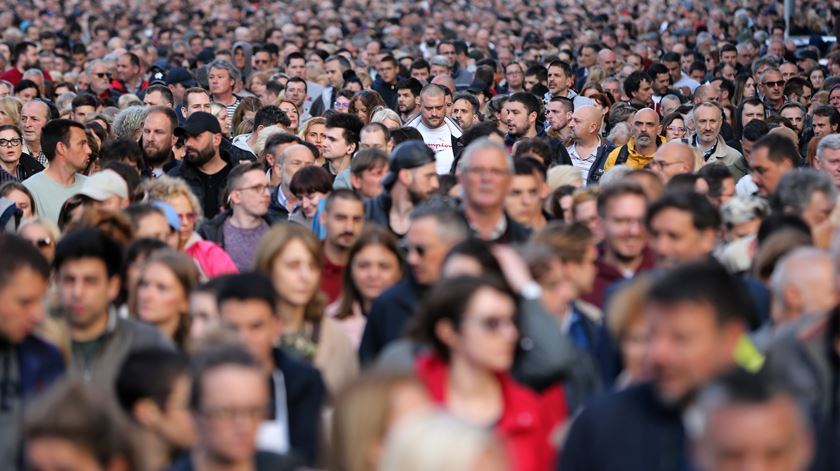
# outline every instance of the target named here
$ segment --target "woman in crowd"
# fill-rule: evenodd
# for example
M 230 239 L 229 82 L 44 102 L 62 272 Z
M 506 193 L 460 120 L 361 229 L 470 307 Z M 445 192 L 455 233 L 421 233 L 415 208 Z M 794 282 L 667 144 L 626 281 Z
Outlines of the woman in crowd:
M 359 367 L 356 351 L 350 339 L 334 319 L 324 316 L 324 300 L 319 290 L 323 260 L 321 245 L 310 229 L 292 223 L 281 223 L 274 226 L 261 240 L 255 254 L 255 269 L 271 278 L 279 299 L 279 314 L 284 324 L 280 344 L 294 355 L 313 364 L 321 371 L 329 390 L 337 391 L 357 375 Z
M 401 127 L 401 121 L 398 114 L 394 111 L 388 108 L 381 106 L 374 108 L 372 113 L 370 122 L 375 123 L 381 123 L 386 126 L 390 130 Z
M 820 65 L 814 67 L 807 71 L 807 76 L 811 82 L 813 86 L 813 94 L 822 89 L 826 77 L 825 71 Z
M 349 112 L 355 114 L 360 118 L 361 118 L 365 125 L 371 121 L 372 114 L 377 107 L 387 107 L 386 103 L 379 93 L 374 91 L 364 90 L 354 95 L 350 101 Z
M 641 276 L 630 282 L 625 288 L 618 291 L 608 304 L 606 310 L 606 327 L 614 343 L 618 347 L 623 367 L 615 381 L 615 388 L 621 389 L 648 379 L 649 373 L 645 358 L 645 354 L 648 344 L 648 329 L 644 317 L 644 303 L 646 294 L 651 281 L 649 277 Z
M 20 115 L 23 104 L 18 98 L 10 96 L 0 98 L 0 124 L 6 125 L 6 124 L 18 126 L 20 122 Z
M 337 92 L 335 101 L 333 105 L 333 109 L 337 112 L 350 112 L 350 102 L 355 94 L 352 90 L 346 89 L 342 89 Z
M 751 74 L 746 73 L 735 76 L 734 87 L 734 92 L 731 102 L 739 106 L 744 99 L 756 96 L 756 84 Z
M 313 166 L 309 166 L 301 169 L 293 176 L 290 185 L 290 190 L 299 201 L 298 205 L 289 216 L 289 220 L 297 222 L 311 228 L 315 216 L 319 209 L 320 202 L 325 199 L 332 189 L 332 178 L 327 170 L 321 167 Z
M 187 256 L 178 252 L 167 250 L 160 250 L 149 256 L 140 273 L 136 289 L 134 314 L 141 320 L 157 327 L 181 348 L 185 346 L 189 331 L 189 294 L 199 283 L 199 273 L 195 263 Z
M 7 125 L 0 125 L 0 170 L 19 181 L 23 181 L 44 169 L 44 167 L 35 159 L 27 154 L 23 154 L 23 139 L 19 128 L 13 125 L 5 124 Z
M 322 157 L 324 153 L 324 145 L 326 138 L 326 119 L 322 117 L 312 117 L 303 123 L 299 132 L 298 136 L 306 142 L 315 145 L 320 153 Z
M 686 137 L 686 129 L 685 122 L 682 115 L 677 112 L 669 114 L 663 118 L 662 125 L 662 131 L 663 135 L 667 141 L 678 140 Z
M 417 362 L 417 373 L 428 389 L 432 399 L 458 418 L 474 425 L 493 429 L 500 437 L 517 470 L 541 470 L 549 468 L 554 455 L 549 436 L 556 423 L 547 423 L 540 401 L 533 393 L 515 383 L 508 373 L 512 365 L 518 337 L 515 298 L 504 284 L 492 278 L 458 277 L 439 284 L 429 293 L 417 316 L 411 334 L 415 340 L 432 346 L 432 354 L 420 356 Z
M 48 219 L 40 218 L 30 218 L 24 220 L 18 228 L 18 234 L 35 245 L 48 261 L 52 261 L 55 254 L 56 246 L 60 238 L 61 234 L 56 224 Z
M 327 314 L 338 320 L 354 344 L 358 348 L 366 322 L 366 316 L 375 298 L 402 278 L 402 257 L 396 239 L 388 230 L 379 226 L 371 226 L 364 230 L 350 250 L 347 266 L 345 270 L 341 296 L 336 302 L 328 307 Z
M 233 116 L 231 129 L 235 132 L 238 130 L 242 122 L 248 119 L 253 119 L 258 109 L 262 106 L 260 100 L 255 97 L 249 96 L 242 99 L 236 109 Z
M 291 122 L 289 129 L 291 133 L 296 133 L 300 122 L 300 111 L 296 105 L 289 100 L 285 99 L 281 99 L 276 102 L 277 106 L 287 115 Z
M 227 108 L 217 103 L 213 102 L 211 105 L 211 109 L 210 113 L 217 118 L 221 129 L 221 134 L 225 137 L 230 137 L 231 129 L 231 123 L 228 118 Z
M 34 199 L 30 191 L 24 185 L 17 181 L 9 181 L 0 185 L 0 197 L 12 200 L 23 213 L 22 219 L 32 218 L 37 216 L 37 211 L 34 203 Z

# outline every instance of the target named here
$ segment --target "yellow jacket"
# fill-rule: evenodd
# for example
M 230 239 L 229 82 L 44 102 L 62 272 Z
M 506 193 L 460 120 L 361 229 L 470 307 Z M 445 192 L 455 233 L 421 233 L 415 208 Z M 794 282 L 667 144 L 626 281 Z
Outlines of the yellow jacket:
M 623 163 L 634 169 L 643 169 L 653 160 L 653 154 L 647 155 L 643 155 L 636 150 L 635 143 L 635 137 L 631 137 L 626 145 L 627 151 L 627 158 Z M 604 165 L 604 172 L 608 171 L 615 165 L 619 155 L 625 146 L 614 148 L 610 153 Z M 661 145 L 665 143 L 665 139 L 661 136 L 656 136 L 657 142 L 657 148 Z

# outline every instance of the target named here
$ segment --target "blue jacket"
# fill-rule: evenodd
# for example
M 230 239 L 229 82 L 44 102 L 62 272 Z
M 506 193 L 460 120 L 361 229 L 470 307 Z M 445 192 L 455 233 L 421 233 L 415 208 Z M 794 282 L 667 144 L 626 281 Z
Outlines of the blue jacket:
M 373 302 L 364 331 L 359 350 L 360 361 L 362 365 L 372 363 L 383 349 L 390 343 L 402 337 L 406 326 L 413 315 L 418 302 L 422 293 L 422 287 L 414 281 L 410 273 L 402 280 L 384 292 Z
M 279 349 L 274 349 L 274 355 L 275 365 L 283 374 L 286 396 L 288 415 L 289 438 L 292 454 L 300 456 L 309 466 L 315 466 L 318 454 L 317 445 L 319 441 L 318 428 L 322 407 L 326 401 L 326 389 L 320 373 L 316 368 L 295 359 Z
M 28 335 L 17 347 L 21 381 L 21 391 L 24 401 L 29 400 L 44 390 L 65 373 L 65 365 L 63 357 L 57 348 L 51 344 L 33 335 Z

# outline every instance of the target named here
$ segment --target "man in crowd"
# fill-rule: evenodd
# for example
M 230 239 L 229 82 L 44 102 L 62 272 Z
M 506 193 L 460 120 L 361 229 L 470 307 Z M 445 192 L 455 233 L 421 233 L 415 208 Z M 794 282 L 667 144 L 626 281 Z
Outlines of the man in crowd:
M 332 109 L 337 96 L 337 92 L 341 89 L 344 82 L 344 73 L 352 68 L 350 61 L 342 55 L 332 55 L 325 60 L 324 66 L 327 77 L 328 85 L 323 91 L 321 95 L 312 105 L 309 112 L 313 116 L 321 116 L 327 110 Z
M 423 137 L 424 143 L 435 151 L 436 166 L 438 174 L 450 174 L 457 155 L 458 157 L 463 149 L 460 140 L 462 129 L 451 119 L 447 117 L 446 106 L 446 96 L 442 87 L 434 84 L 424 86 L 420 94 L 420 114 L 405 125 L 417 129 Z
M 646 224 L 650 237 L 650 246 L 657 257 L 657 267 L 671 267 L 694 261 L 699 261 L 710 256 L 716 245 L 718 231 L 721 225 L 721 219 L 718 211 L 705 196 L 693 191 L 671 190 L 651 203 L 646 213 Z
M 472 93 L 457 93 L 453 98 L 453 104 L 451 116 L 462 129 L 466 129 L 479 122 L 480 105 L 478 100 Z
M 727 145 L 721 135 L 721 128 L 725 119 L 721 108 L 716 102 L 705 101 L 696 105 L 693 111 L 696 129 L 696 133 L 688 139 L 689 143 L 701 151 L 704 159 L 708 163 L 721 163 L 725 165 L 732 165 L 741 157 L 741 153 Z
M 234 92 L 237 82 L 241 80 L 241 75 L 238 69 L 229 62 L 224 60 L 216 60 L 209 64 L 207 68 L 208 73 L 209 91 L 212 97 L 212 101 L 226 107 L 228 118 L 228 124 L 232 123 L 233 115 L 241 100 Z
M 533 230 L 538 230 L 547 224 L 547 219 L 543 211 L 543 205 L 545 198 L 545 175 L 544 170 L 536 160 L 528 158 L 519 158 L 514 161 L 514 173 L 511 183 L 509 192 L 505 199 L 505 210 L 512 220 Z
M 682 142 L 676 142 L 672 141 L 664 144 L 657 150 L 651 163 L 651 168 L 662 180 L 666 184 L 676 175 L 693 172 L 695 168 L 695 156 L 694 152 L 690 146 Z
M 348 189 L 339 189 L 331 192 L 327 198 L 323 210 L 320 214 L 320 222 L 325 231 L 325 237 L 323 242 L 324 256 L 324 264 L 321 276 L 321 291 L 326 295 L 329 302 L 334 302 L 341 294 L 344 277 L 344 272 L 348 262 L 350 249 L 358 238 L 363 228 L 365 219 L 364 205 L 361 197 L 353 191 Z
M 42 129 L 51 118 L 51 112 L 48 104 L 41 100 L 31 100 L 22 106 L 20 120 L 20 124 L 25 146 L 23 152 L 36 159 L 42 165 L 47 166 L 49 161 L 46 157 L 42 148 L 41 139 Z
M 574 111 L 570 125 L 575 140 L 566 150 L 573 164 L 581 173 L 584 182 L 589 174 L 592 166 L 598 159 L 598 154 L 610 151 L 600 138 L 600 130 L 602 117 L 600 111 L 591 105 L 585 105 Z
M 590 181 L 599 181 L 601 175 L 617 165 L 626 165 L 635 169 L 645 168 L 651 162 L 656 151 L 665 140 L 661 136 L 661 126 L 658 114 L 652 108 L 645 108 L 636 112 L 633 117 L 633 135 L 626 145 L 616 148 L 609 153 L 603 161 L 593 163 L 589 177 Z
M 358 149 L 361 131 L 364 126 L 363 122 L 358 116 L 347 113 L 336 113 L 329 116 L 326 121 L 326 136 L 324 147 L 325 168 L 334 178 L 350 168 L 351 158 Z
M 158 177 L 170 170 L 177 164 L 173 150 L 176 139 L 174 133 L 175 129 L 178 125 L 178 118 L 172 108 L 164 106 L 155 106 L 150 108 L 148 113 L 143 123 L 141 141 L 144 154 L 144 160 L 153 177 Z
M 524 92 L 520 92 L 510 96 L 503 106 L 502 113 L 504 121 L 507 126 L 507 133 L 505 137 L 505 142 L 510 150 L 518 140 L 533 138 L 544 134 L 543 129 L 537 130 L 536 122 L 540 115 L 541 105 L 538 98 L 531 94 Z
M 273 222 L 287 220 L 289 215 L 294 209 L 298 202 L 290 187 L 292 177 L 303 167 L 315 164 L 315 156 L 312 150 L 305 145 L 299 144 L 292 139 L 285 143 L 284 134 L 277 134 L 270 137 L 266 142 L 265 154 L 266 162 L 270 167 L 271 180 L 277 179 L 277 183 L 271 193 L 271 198 L 268 213 L 270 218 Z
M 797 166 L 800 159 L 799 154 L 793 142 L 786 137 L 778 134 L 768 134 L 753 144 L 749 161 L 752 180 L 758 189 L 758 194 L 765 197 L 770 197 L 775 193 L 777 187 L 783 176 Z
M 418 113 L 418 109 L 420 102 L 420 95 L 423 85 L 420 81 L 415 78 L 411 77 L 397 83 L 396 89 L 397 95 L 397 110 L 403 123 L 407 123 Z
M 9 82 L 15 87 L 23 78 L 23 74 L 26 70 L 34 68 L 39 68 L 38 47 L 35 43 L 28 41 L 20 41 L 14 47 L 10 59 L 11 67 L 0 75 L 0 80 L 4 80 Z

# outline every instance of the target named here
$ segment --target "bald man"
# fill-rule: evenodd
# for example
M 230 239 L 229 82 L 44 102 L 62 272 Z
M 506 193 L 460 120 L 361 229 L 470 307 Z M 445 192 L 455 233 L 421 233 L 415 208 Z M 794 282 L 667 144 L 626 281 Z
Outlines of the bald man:
M 597 59 L 598 66 L 602 68 L 606 73 L 607 71 L 607 76 L 611 76 L 615 74 L 617 67 L 617 58 L 615 52 L 606 48 L 602 49 L 598 52 Z
M 597 156 L 598 152 L 602 145 L 602 142 L 599 136 L 602 120 L 601 112 L 593 106 L 589 105 L 578 107 L 574 112 L 570 124 L 574 139 L 573 144 L 566 149 L 574 166 L 580 170 L 584 179 L 586 179 Z
M 684 173 L 690 173 L 694 171 L 695 158 L 695 154 L 691 147 L 685 143 L 677 141 L 671 141 L 658 148 L 651 163 L 651 170 L 662 179 L 663 183 L 667 183 L 676 175 Z
M 720 89 L 709 84 L 705 84 L 698 87 L 695 91 L 694 96 L 693 103 L 696 104 L 702 103 L 706 101 L 718 103 L 720 102 L 721 94 Z
M 600 170 L 596 170 L 594 174 L 590 171 L 590 180 L 600 181 L 600 175 L 608 171 L 614 166 L 624 164 L 634 169 L 643 169 L 649 165 L 658 147 L 665 142 L 661 135 L 661 125 L 658 113 L 650 108 L 643 108 L 635 113 L 633 120 L 633 134 L 626 145 L 613 149 L 609 154 Z
M 796 320 L 802 315 L 819 315 L 833 308 L 840 300 L 840 294 L 834 280 L 834 263 L 830 254 L 824 250 L 813 247 L 800 247 L 789 253 L 776 265 L 769 283 L 772 297 L 771 310 L 771 318 L 776 328 Z

